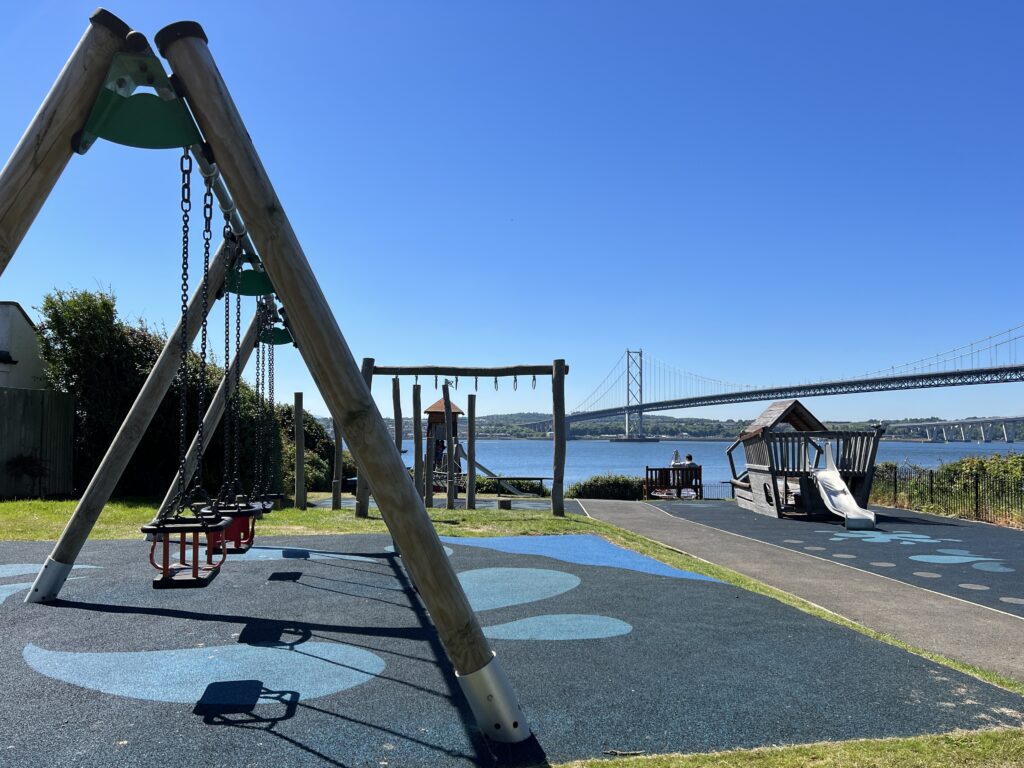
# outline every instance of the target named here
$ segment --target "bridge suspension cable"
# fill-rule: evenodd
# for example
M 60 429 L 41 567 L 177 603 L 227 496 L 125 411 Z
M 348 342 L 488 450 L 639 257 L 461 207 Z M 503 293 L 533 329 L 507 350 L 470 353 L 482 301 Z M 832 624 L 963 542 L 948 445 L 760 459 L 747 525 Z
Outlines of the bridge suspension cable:
M 578 405 L 571 412 L 573 413 L 615 407 L 624 403 L 625 399 L 626 353 L 624 352 L 616 362 L 601 383 Z
M 965 370 L 983 367 L 1014 366 L 1020 363 L 1020 344 L 1024 339 L 1024 323 L 1005 330 L 936 354 L 916 360 L 866 373 L 854 378 L 872 378 L 934 372 Z
M 648 402 L 718 394 L 753 389 L 750 385 L 739 384 L 705 376 L 681 369 L 645 353 L 644 362 L 644 401 Z

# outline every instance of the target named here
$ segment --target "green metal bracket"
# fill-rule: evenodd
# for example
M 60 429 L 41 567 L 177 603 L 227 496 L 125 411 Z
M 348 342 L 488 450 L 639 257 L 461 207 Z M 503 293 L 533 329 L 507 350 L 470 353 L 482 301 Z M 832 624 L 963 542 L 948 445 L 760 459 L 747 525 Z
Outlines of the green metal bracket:
M 148 149 L 182 148 L 200 142 L 202 138 L 193 118 L 183 101 L 174 95 L 174 91 L 161 63 L 151 51 L 137 53 L 122 53 L 116 54 L 77 143 L 76 151 L 83 155 L 99 137 L 119 144 Z M 152 88 L 156 93 L 143 92 L 135 93 L 138 88 Z
M 276 326 L 260 334 L 260 342 L 276 345 L 284 345 L 294 343 L 293 337 L 287 328 Z
M 270 295 L 274 293 L 273 285 L 264 270 L 253 268 L 255 269 L 237 270 L 229 273 L 225 282 L 225 288 L 226 292 L 247 296 L 259 296 Z

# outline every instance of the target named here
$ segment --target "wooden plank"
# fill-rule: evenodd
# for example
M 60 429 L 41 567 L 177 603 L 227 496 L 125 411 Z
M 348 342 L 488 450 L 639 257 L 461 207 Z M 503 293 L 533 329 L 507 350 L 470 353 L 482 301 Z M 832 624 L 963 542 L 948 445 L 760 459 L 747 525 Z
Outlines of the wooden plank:
M 374 373 L 378 375 L 407 376 L 430 376 L 498 378 L 531 375 L 544 376 L 551 375 L 552 369 L 550 365 L 521 365 L 489 367 L 441 366 L 431 366 L 375 366 Z M 570 369 L 565 365 L 565 374 Z

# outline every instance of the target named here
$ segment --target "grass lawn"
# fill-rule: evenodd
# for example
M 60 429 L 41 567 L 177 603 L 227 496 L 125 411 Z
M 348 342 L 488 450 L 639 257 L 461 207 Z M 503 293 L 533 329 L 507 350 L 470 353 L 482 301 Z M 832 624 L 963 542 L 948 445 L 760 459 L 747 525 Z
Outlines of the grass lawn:
M 1024 730 L 1013 729 L 897 739 L 818 744 L 702 755 L 619 756 L 569 764 L 575 768 L 598 766 L 609 768 L 787 768 L 809 765 L 825 768 L 852 768 L 859 765 L 874 768 L 962 768 L 1024 766 Z M 543 510 L 448 510 L 435 508 L 428 511 L 438 533 L 444 536 L 487 536 L 591 533 L 681 569 L 702 573 L 782 602 L 803 611 L 1024 695 L 1023 683 L 919 649 L 848 620 L 801 599 L 727 569 L 696 558 L 615 526 L 577 514 L 558 518 Z M 291 508 L 273 512 L 260 522 L 260 533 L 267 536 L 388 532 L 375 508 L 368 519 L 355 519 L 352 509 L 311 508 L 304 510 Z M 0 540 L 52 540 L 58 538 L 76 503 L 28 500 L 0 502 Z M 93 538 L 130 539 L 141 537 L 139 526 L 151 520 L 156 508 L 152 500 L 123 500 L 106 506 L 92 534 Z M 312 500 L 324 495 L 310 494 Z

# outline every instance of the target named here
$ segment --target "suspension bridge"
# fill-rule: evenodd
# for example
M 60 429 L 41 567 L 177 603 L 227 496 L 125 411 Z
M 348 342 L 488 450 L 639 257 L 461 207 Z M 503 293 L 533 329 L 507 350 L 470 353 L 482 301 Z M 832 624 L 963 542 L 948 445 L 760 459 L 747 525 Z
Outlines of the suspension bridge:
M 769 385 L 739 384 L 684 371 L 639 350 L 626 350 L 599 385 L 565 417 L 568 423 L 618 417 L 625 418 L 627 437 L 642 438 L 644 433 L 643 417 L 645 413 L 745 402 L 819 396 L 1016 382 L 1024 382 L 1024 323 L 1012 328 L 931 356 L 850 377 L 810 382 Z M 521 425 L 545 424 L 550 420 Z

